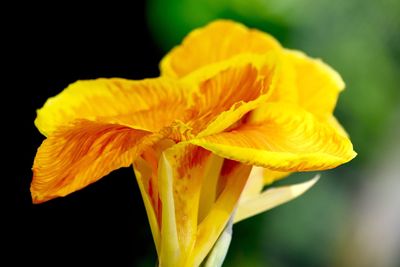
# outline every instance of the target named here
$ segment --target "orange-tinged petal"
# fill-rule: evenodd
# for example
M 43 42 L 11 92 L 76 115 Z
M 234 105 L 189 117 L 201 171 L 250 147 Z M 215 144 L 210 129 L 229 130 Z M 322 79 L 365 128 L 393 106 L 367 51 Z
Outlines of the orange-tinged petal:
M 299 97 L 299 105 L 311 112 L 317 117 L 327 119 L 324 117 L 332 114 L 338 98 L 339 93 L 344 89 L 345 85 L 342 79 L 338 73 L 319 59 L 313 59 L 298 51 L 289 50 L 285 50 L 286 59 L 293 65 L 296 73 L 296 81 Z
M 162 137 L 155 134 L 151 136 L 148 132 L 132 129 L 125 126 L 114 124 L 103 124 L 84 120 L 80 120 L 68 126 L 61 127 L 50 135 L 42 144 L 39 148 L 33 164 L 33 178 L 31 186 L 32 199 L 34 203 L 39 203 L 56 197 L 63 196 L 78 190 L 96 181 L 109 173 L 113 170 L 131 165 L 133 161 L 144 149 L 160 139 Z
M 250 164 L 261 166 L 269 169 L 281 171 L 297 171 L 320 170 L 333 168 L 354 158 L 356 154 L 353 150 L 350 140 L 337 132 L 336 129 L 325 123 L 318 120 L 310 113 L 300 108 L 288 104 L 278 103 L 269 103 L 255 117 L 253 123 L 244 124 L 230 131 L 201 138 L 190 140 L 190 142 L 203 147 L 222 157 L 228 158 Z
M 175 266 L 182 265 L 180 240 L 179 239 L 179 235 L 180 225 L 178 225 L 175 206 L 174 195 L 175 188 L 174 187 L 174 170 L 165 154 L 163 153 L 160 158 L 158 175 L 160 187 L 160 197 L 162 204 L 161 236 L 159 259 L 160 266 Z
M 192 118 L 187 123 L 191 128 L 193 134 L 199 137 L 221 132 L 236 123 L 247 113 L 265 102 L 271 94 L 275 80 L 275 72 L 277 59 L 277 55 L 272 53 L 262 56 L 251 56 L 248 58 L 240 56 L 223 63 L 218 64 L 213 67 L 202 69 L 204 70 L 183 80 L 184 83 L 191 86 L 193 93 L 191 103 L 193 106 L 190 111 Z
M 184 40 L 182 44 L 176 47 L 162 59 L 160 66 L 162 75 L 169 76 L 175 78 L 181 78 L 190 73 L 210 64 L 229 59 L 234 56 L 243 53 L 264 54 L 273 50 L 281 49 L 279 43 L 271 36 L 255 29 L 247 29 L 244 25 L 228 20 L 218 20 L 209 24 L 202 28 L 197 29 L 191 32 Z
M 159 195 L 154 193 L 152 189 L 153 187 L 152 183 L 154 178 L 151 167 L 142 159 L 140 158 L 134 162 L 134 169 L 135 175 L 142 197 L 145 207 L 151 230 L 156 249 L 158 255 L 160 255 L 160 225 L 159 220 L 161 212 L 155 209 L 159 207 L 158 202 L 155 206 L 153 200 L 156 196 L 158 201 Z
M 207 166 L 207 162 L 211 155 L 210 152 L 202 148 L 186 143 L 181 143 L 170 148 L 164 151 L 161 156 L 159 165 L 164 166 L 164 169 L 168 169 L 168 178 L 173 190 L 168 193 L 171 198 L 167 201 L 172 201 L 174 207 L 165 208 L 165 200 L 162 199 L 162 219 L 163 217 L 162 230 L 164 227 L 164 220 L 171 220 L 171 217 L 174 217 L 179 245 L 174 247 L 170 240 L 171 236 L 162 234 L 161 252 L 164 248 L 168 251 L 179 249 L 180 254 L 179 263 L 182 264 L 186 261 L 188 251 L 190 251 L 194 245 L 196 238 L 198 218 L 198 214 L 201 186 Z M 161 172 L 159 172 L 159 181 L 166 179 L 166 176 Z M 160 182 L 161 191 L 166 190 Z M 167 244 L 168 248 L 163 247 L 163 244 Z
M 248 177 L 251 169 L 251 166 L 244 165 L 230 160 L 225 160 L 221 172 L 221 180 L 225 182 L 221 193 L 208 214 L 200 224 L 198 228 L 196 242 L 193 250 L 190 256 L 189 263 L 194 263 L 187 266 L 199 266 L 209 252 L 224 229 L 238 203 L 239 199 Z
M 306 182 L 293 185 L 274 188 L 269 189 L 259 194 L 240 202 L 236 213 L 234 219 L 235 223 L 250 217 L 266 211 L 291 200 L 301 195 L 313 186 L 318 180 L 319 176 L 317 175 L 316 177 Z
M 261 100 L 256 101 L 264 92 L 264 87 L 266 92 L 268 89 L 268 85 L 264 85 L 264 81 L 263 77 L 259 77 L 257 69 L 249 63 L 242 66 L 232 67 L 219 73 L 215 76 L 200 83 L 198 93 L 193 95 L 193 101 L 194 107 L 192 112 L 193 120 L 188 123 L 193 129 L 193 134 L 207 135 L 211 133 L 219 132 L 230 126 L 240 119 L 244 114 L 250 110 L 255 108 L 257 104 Z
M 105 123 L 115 123 L 132 127 L 138 129 L 155 132 L 168 125 L 174 120 L 179 119 L 183 119 L 185 115 L 184 111 L 187 107 L 188 92 L 179 82 L 164 78 L 158 78 L 135 81 L 117 78 L 108 79 L 100 78 L 102 79 L 78 81 L 70 85 L 62 92 L 56 96 L 48 99 L 44 106 L 37 111 L 37 117 L 34 123 L 42 133 L 47 136 L 57 129 L 60 125 L 65 125 L 77 119 L 85 119 L 95 121 L 101 121 Z
M 136 178 L 139 186 L 146 210 L 153 237 L 158 255 L 161 256 L 160 246 L 161 248 L 161 233 L 160 233 L 162 222 L 162 203 L 160 198 L 159 171 L 159 163 L 162 152 L 176 143 L 168 139 L 164 139 L 155 144 L 151 148 L 147 148 L 137 160 L 135 160 L 133 164 Z M 165 165 L 163 170 L 165 171 Z M 168 182 L 165 179 L 164 182 Z

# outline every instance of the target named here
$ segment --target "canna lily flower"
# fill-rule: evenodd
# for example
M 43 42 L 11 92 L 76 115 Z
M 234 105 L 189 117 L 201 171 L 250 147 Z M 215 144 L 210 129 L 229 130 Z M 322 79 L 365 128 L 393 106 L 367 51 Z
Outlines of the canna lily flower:
M 208 266 L 213 266 L 213 261 L 226 247 L 218 250 L 233 223 L 254 215 L 297 197 L 313 185 L 316 179 L 300 184 L 263 190 L 264 186 L 284 177 L 291 172 L 323 170 L 333 168 L 351 160 L 356 154 L 347 135 L 332 114 L 339 94 L 345 85 L 338 74 L 320 60 L 312 59 L 300 52 L 284 49 L 272 36 L 231 21 L 220 20 L 192 32 L 161 61 L 161 77 L 136 81 L 117 78 L 80 81 L 73 83 L 58 95 L 49 99 L 37 113 L 35 125 L 47 138 L 39 148 L 33 164 L 32 197 L 34 203 L 39 203 L 58 197 L 65 196 L 94 182 L 116 169 L 133 165 L 148 217 L 160 266 L 198 266 L 208 258 Z

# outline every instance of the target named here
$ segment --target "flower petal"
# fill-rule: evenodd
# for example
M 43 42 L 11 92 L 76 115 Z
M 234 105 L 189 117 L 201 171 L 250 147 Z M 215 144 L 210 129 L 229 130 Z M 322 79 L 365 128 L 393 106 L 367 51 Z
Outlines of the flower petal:
M 170 164 L 164 160 L 166 159 L 161 159 L 162 152 L 175 144 L 172 140 L 164 139 L 144 151 L 140 157 L 135 160 L 133 164 L 136 178 L 139 186 L 146 210 L 148 217 L 153 237 L 158 255 L 161 257 L 161 235 L 160 230 L 161 230 L 163 211 L 165 217 L 171 214 L 175 214 L 174 210 L 171 205 L 167 209 L 167 206 L 163 206 L 161 201 L 160 190 L 169 188 L 163 193 L 164 198 L 168 196 L 170 188 L 168 183 L 169 181 L 166 176 L 171 175 L 169 172 L 170 168 L 165 165 Z M 158 167 L 162 165 L 162 170 Z M 160 186 L 160 182 L 164 183 Z M 172 230 L 170 226 L 168 230 Z
M 327 116 L 326 121 L 333 127 L 341 134 L 346 137 L 349 137 L 348 133 L 346 131 L 343 127 L 337 120 L 334 115 L 330 115 L 332 116 Z
M 352 145 L 349 139 L 340 134 L 328 124 L 318 120 L 310 113 L 300 108 L 288 104 L 278 103 L 270 103 L 263 108 L 262 112 L 258 112 L 252 123 L 244 124 L 230 131 L 201 138 L 190 140 L 191 143 L 201 146 L 222 157 L 228 158 L 246 163 L 265 167 L 269 169 L 281 171 L 298 171 L 330 169 L 346 162 L 354 158 L 356 154 L 353 150 Z
M 220 235 L 218 239 L 214 245 L 206 260 L 204 264 L 204 267 L 222 267 L 223 263 L 228 252 L 229 248 L 232 238 L 232 234 L 233 218 L 234 214 L 232 214 L 232 215 L 226 226 L 224 230 Z
M 299 103 L 302 107 L 315 115 L 315 116 L 325 118 L 325 116 L 331 115 L 333 111 L 337 101 L 339 93 L 344 89 L 345 85 L 342 79 L 338 73 L 319 59 L 313 59 L 298 51 L 290 50 L 285 50 L 286 59 L 294 66 L 296 74 L 296 81 L 299 97 Z
M 276 181 L 280 180 L 290 175 L 290 172 L 284 172 L 272 170 L 264 168 L 262 173 L 263 181 L 263 186 L 269 185 Z
M 290 70 L 294 71 L 295 89 L 290 91 L 297 91 L 297 102 L 301 107 L 314 114 L 319 119 L 330 124 L 332 126 L 341 134 L 346 137 L 348 137 L 348 135 L 344 129 L 332 114 L 335 107 L 340 92 L 344 90 L 345 84 L 341 77 L 336 71 L 319 59 L 314 59 L 299 51 L 284 49 L 284 55 L 287 67 L 286 73 L 288 73 L 292 76 Z M 293 103 L 293 97 L 287 97 L 286 91 L 285 94 L 281 94 L 275 101 L 284 101 Z M 293 80 L 291 79 L 284 79 L 287 80 Z
M 165 202 L 162 198 L 162 215 L 163 219 L 162 230 L 164 226 L 164 217 L 169 218 L 174 217 L 176 222 L 177 234 L 179 245 L 169 249 L 179 249 L 180 253 L 179 263 L 183 266 L 187 259 L 188 253 L 193 247 L 195 243 L 197 230 L 199 206 L 201 187 L 207 166 L 207 162 L 211 156 L 210 152 L 200 147 L 186 143 L 182 143 L 171 147 L 163 152 L 160 161 L 160 165 L 164 166 L 169 169 L 169 177 L 173 190 L 172 194 L 173 200 L 174 210 L 165 208 Z M 163 233 L 162 240 L 171 238 L 170 236 Z M 160 191 L 166 190 L 160 182 Z M 163 174 L 159 172 L 159 179 L 161 182 Z M 168 243 L 170 245 L 169 241 L 165 241 L 164 244 Z M 161 250 L 166 249 L 162 245 Z
M 290 174 L 290 172 L 282 172 L 271 170 L 257 166 L 253 166 L 248 179 L 245 187 L 240 198 L 240 203 L 246 202 L 247 200 L 259 195 L 263 189 L 264 186 L 271 184 L 277 180 L 282 179 Z
M 262 191 L 264 185 L 263 182 L 263 178 L 264 168 L 256 166 L 253 166 L 250 173 L 244 189 L 241 195 L 239 204 L 240 203 L 245 201 L 249 198 L 253 198 L 251 197 L 256 196 Z
M 162 59 L 160 66 L 161 70 L 161 74 L 167 76 L 175 78 L 181 78 L 190 73 L 207 65 L 228 59 L 236 55 L 243 53 L 263 54 L 276 49 L 280 49 L 279 43 L 271 36 L 255 29 L 247 29 L 244 25 L 227 20 L 218 20 L 209 24 L 202 28 L 197 29 L 193 31 L 186 37 L 181 45 L 176 47 Z
M 176 119 L 183 119 L 184 115 L 184 111 L 187 107 L 188 92 L 178 82 L 165 78 L 161 78 L 147 79 L 139 81 L 132 81 L 118 78 L 106 79 L 103 78 L 94 80 L 78 81 L 70 85 L 62 92 L 56 96 L 48 99 L 44 106 L 37 111 L 37 117 L 34 123 L 42 133 L 47 136 L 57 129 L 60 125 L 65 125 L 77 119 L 85 119 L 95 121 L 101 121 L 107 123 L 115 123 L 132 127 L 133 128 L 156 132 Z
M 158 192 L 155 193 L 153 189 L 155 187 L 153 184 L 155 179 L 152 169 L 147 162 L 140 158 L 134 162 L 134 169 L 135 175 L 142 197 L 145 207 L 151 230 L 157 253 L 160 257 L 160 240 L 161 213 L 158 208 L 159 208 L 159 203 L 161 203 Z M 154 199 L 156 199 L 158 203 L 154 203 Z
M 215 76 L 201 82 L 199 86 L 198 93 L 193 95 L 193 103 L 194 107 L 191 112 L 193 119 L 188 123 L 193 129 L 193 134 L 203 136 L 219 132 L 227 128 L 233 124 L 249 111 L 256 108 L 261 102 L 266 100 L 266 93 L 269 88 L 270 82 L 266 81 L 271 79 L 272 74 L 268 77 L 260 77 L 257 68 L 251 64 L 246 64 L 237 66 L 231 67 L 219 73 Z
M 180 256 L 182 255 L 180 249 L 179 237 L 180 227 L 177 222 L 177 212 L 175 207 L 174 192 L 176 190 L 174 187 L 174 170 L 165 154 L 163 153 L 160 158 L 158 175 L 160 187 L 160 197 L 162 204 L 162 212 L 161 235 L 161 250 L 159 256 L 159 262 L 160 266 L 174 266 L 179 265 L 181 260 Z
M 222 191 L 207 216 L 203 220 L 198 227 L 196 243 L 190 257 L 189 263 L 194 263 L 188 266 L 199 266 L 210 251 L 224 229 L 230 218 L 237 204 L 250 172 L 251 166 L 244 165 L 234 161 L 229 160 L 225 160 L 221 172 L 220 182 L 224 183 Z
M 204 177 L 203 182 L 201 188 L 201 194 L 200 196 L 198 222 L 201 222 L 210 211 L 218 196 L 218 185 L 222 166 L 223 166 L 224 159 L 216 155 L 212 154 L 207 161 L 204 173 Z
M 310 180 L 306 182 L 293 185 L 274 188 L 269 189 L 265 191 L 260 194 L 248 199 L 240 204 L 235 215 L 234 222 L 235 223 L 268 210 L 287 202 L 301 195 L 313 186 L 319 179 L 319 175 Z
M 159 135 L 151 135 L 147 132 L 133 129 L 125 126 L 114 124 L 103 124 L 84 120 L 80 120 L 67 127 L 61 127 L 50 135 L 42 144 L 39 148 L 33 164 L 33 178 L 31 186 L 31 191 L 34 203 L 40 203 L 56 197 L 63 196 L 78 190 L 94 182 L 116 169 L 129 166 L 133 161 L 144 149 L 160 139 Z

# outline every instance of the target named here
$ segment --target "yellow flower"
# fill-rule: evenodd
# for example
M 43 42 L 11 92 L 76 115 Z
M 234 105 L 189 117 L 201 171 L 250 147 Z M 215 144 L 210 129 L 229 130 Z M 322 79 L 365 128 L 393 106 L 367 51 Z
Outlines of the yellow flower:
M 349 161 L 356 155 L 346 133 L 332 115 L 340 91 L 345 87 L 339 75 L 322 61 L 309 58 L 300 52 L 284 49 L 274 38 L 260 31 L 248 29 L 242 25 L 229 21 L 220 20 L 194 31 L 187 36 L 181 45 L 173 49 L 161 62 L 161 77 L 136 81 L 115 78 L 80 81 L 72 84 L 57 96 L 50 98 L 38 112 L 35 124 L 47 138 L 39 148 L 34 162 L 31 189 L 33 202 L 38 203 L 69 194 L 94 182 L 116 169 L 133 165 L 148 216 L 159 259 L 160 266 L 198 266 L 206 257 L 230 220 L 238 221 L 292 199 L 307 190 L 316 180 L 298 185 L 271 189 L 262 193 L 263 186 L 292 172 L 330 169 Z

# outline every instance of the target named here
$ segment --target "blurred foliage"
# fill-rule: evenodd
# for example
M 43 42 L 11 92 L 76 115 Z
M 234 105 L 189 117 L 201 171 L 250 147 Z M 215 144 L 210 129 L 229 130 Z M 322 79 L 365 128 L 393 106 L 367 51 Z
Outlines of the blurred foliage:
M 285 16 L 284 16 L 272 8 L 275 4 L 271 5 L 268 1 L 252 0 L 222 0 L 218 1 L 210 0 L 172 0 L 168 1 L 156 0 L 150 0 L 148 3 L 148 15 L 150 27 L 156 40 L 165 52 L 181 42 L 182 38 L 194 28 L 202 26 L 211 21 L 217 18 L 227 18 L 242 22 L 249 26 L 255 27 L 266 30 L 275 36 L 284 38 L 285 34 L 289 28 L 287 24 Z
M 333 171 L 323 172 L 321 181 L 311 190 L 299 199 L 261 215 L 234 226 L 233 242 L 226 261 L 226 266 L 340 266 L 343 249 L 341 244 L 345 241 L 354 207 L 353 203 L 359 187 L 370 178 L 365 177 L 365 169 L 381 152 L 382 143 L 398 142 L 394 139 L 386 139 L 392 127 L 394 110 L 398 107 L 400 98 L 400 0 L 347 0 L 335 1 L 323 0 L 319 1 L 305 0 L 224 0 L 220 1 L 206 0 L 150 0 L 148 4 L 148 15 L 149 25 L 155 39 L 161 48 L 166 51 L 180 43 L 183 37 L 194 28 L 201 26 L 217 18 L 229 18 L 272 34 L 286 47 L 302 50 L 311 56 L 321 58 L 339 72 L 345 81 L 347 89 L 340 96 L 336 111 L 336 115 L 350 134 L 356 150 L 360 155 L 350 163 Z M 302 178 L 305 174 L 298 174 L 281 182 L 292 183 Z

